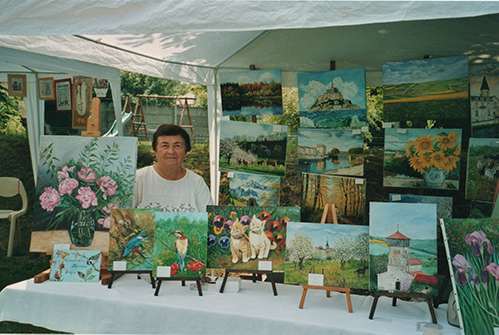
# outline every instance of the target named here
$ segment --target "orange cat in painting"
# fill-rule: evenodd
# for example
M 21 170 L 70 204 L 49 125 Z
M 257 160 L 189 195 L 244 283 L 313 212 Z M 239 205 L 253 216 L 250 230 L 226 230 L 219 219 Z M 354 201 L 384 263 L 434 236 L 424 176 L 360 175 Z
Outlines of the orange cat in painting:
M 243 225 L 237 218 L 231 227 L 230 248 L 231 248 L 232 260 L 233 263 L 237 263 L 240 258 L 244 262 L 248 262 L 250 254 L 250 244 L 248 236 L 245 233 L 249 225 Z

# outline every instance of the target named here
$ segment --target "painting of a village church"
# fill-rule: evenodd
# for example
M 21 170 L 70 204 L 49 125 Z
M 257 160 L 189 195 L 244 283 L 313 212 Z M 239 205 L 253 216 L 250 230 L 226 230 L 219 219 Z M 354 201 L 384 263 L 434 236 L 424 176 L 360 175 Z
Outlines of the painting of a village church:
M 381 203 L 371 202 L 370 207 L 370 282 L 369 287 L 370 291 L 382 291 L 436 295 L 438 291 L 437 269 L 436 216 L 436 204 L 406 203 Z
M 475 138 L 495 138 L 499 137 L 499 67 L 497 63 L 493 64 L 479 65 L 470 67 L 470 93 L 472 136 Z

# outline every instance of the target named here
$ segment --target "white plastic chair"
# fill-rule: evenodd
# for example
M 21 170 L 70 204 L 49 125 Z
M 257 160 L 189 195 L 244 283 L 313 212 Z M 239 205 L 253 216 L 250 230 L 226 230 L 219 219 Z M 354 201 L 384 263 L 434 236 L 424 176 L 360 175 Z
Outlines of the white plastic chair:
M 12 177 L 0 177 L 0 197 L 13 197 L 19 194 L 22 199 L 22 208 L 19 210 L 0 210 L 0 219 L 10 219 L 10 230 L 7 254 L 7 257 L 11 257 L 13 249 L 14 243 L 14 233 L 16 229 L 16 221 L 19 216 L 26 214 L 28 205 L 28 200 L 27 196 L 26 191 L 22 183 L 18 178 Z M 20 239 L 20 230 L 19 225 L 17 225 L 18 239 Z

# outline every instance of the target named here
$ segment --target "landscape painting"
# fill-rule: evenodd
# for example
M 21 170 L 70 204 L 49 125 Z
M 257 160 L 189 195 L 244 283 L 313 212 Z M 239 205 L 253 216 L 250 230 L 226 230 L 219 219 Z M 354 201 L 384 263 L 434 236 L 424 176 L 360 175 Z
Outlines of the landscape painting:
M 367 290 L 369 282 L 369 227 L 365 226 L 334 224 L 304 223 L 290 222 L 287 226 L 287 240 L 284 283 L 304 285 L 308 284 L 308 274 L 322 274 L 324 279 L 324 286 L 339 287 L 344 287 Z
M 301 208 L 302 222 L 320 222 L 326 204 L 334 204 L 336 209 L 337 219 L 339 224 L 364 225 L 364 217 L 366 193 L 366 184 L 364 179 L 347 177 L 311 174 L 303 173 L 303 187 Z
M 300 126 L 305 128 L 327 128 L 350 127 L 361 127 L 367 124 L 366 90 L 365 73 L 365 68 L 363 68 L 318 72 L 302 73 L 297 73 L 300 120 Z
M 437 229 L 436 204 L 406 203 L 393 203 L 370 202 L 370 283 L 369 289 L 374 292 L 381 291 L 435 295 L 438 293 L 437 267 Z
M 54 251 L 52 256 L 49 280 L 59 282 L 99 282 L 100 278 L 100 269 L 102 258 L 102 251 L 88 250 L 61 250 L 59 249 Z
M 495 198 L 496 189 L 499 179 L 499 138 L 469 138 L 466 190 L 465 198 L 471 200 L 476 200 L 489 202 L 493 202 Z
M 152 270 L 153 266 L 155 228 L 155 214 L 159 211 L 155 209 L 139 209 L 131 208 L 127 209 L 111 209 L 111 227 L 109 233 L 109 247 L 108 270 L 115 271 L 114 262 L 126 262 L 126 268 L 122 271 Z
M 229 179 L 229 186 L 230 190 L 229 201 L 230 205 L 239 206 L 246 206 L 250 198 L 255 199 L 257 206 L 266 207 L 272 206 L 276 207 L 279 205 L 280 191 L 280 184 L 281 178 L 275 176 L 259 175 L 246 173 L 236 172 Z
M 288 126 L 222 120 L 220 123 L 220 154 L 219 167 L 221 171 L 229 172 L 233 172 L 237 171 L 258 174 L 270 175 L 283 177 L 285 175 L 286 151 L 288 131 Z
M 494 203 L 490 202 L 487 202 L 471 200 L 470 205 L 470 213 L 468 217 L 469 218 L 491 218 L 493 213 Z
M 414 195 L 406 194 L 395 194 L 389 193 L 389 201 L 392 202 L 415 203 L 432 203 L 437 205 L 437 220 L 441 218 L 452 218 L 453 201 L 453 197 L 435 196 Z
M 476 65 L 470 66 L 470 74 L 469 78 L 470 88 L 471 119 L 472 135 L 475 138 L 499 138 L 499 67 L 498 63 L 490 63 L 488 64 Z
M 206 227 L 207 219 L 207 212 L 190 213 L 158 212 L 156 218 L 154 249 L 154 262 L 153 277 L 161 277 L 158 273 L 158 267 L 170 267 L 170 277 L 185 278 L 204 278 L 206 274 L 207 242 L 207 231 Z
M 364 142 L 363 135 L 360 130 L 342 129 L 314 129 L 300 128 L 298 131 L 298 144 L 299 172 L 307 173 L 337 175 L 356 176 L 362 176 L 364 164 L 364 152 L 363 148 Z
M 42 136 L 40 142 L 40 150 L 34 206 L 34 218 L 30 248 L 30 252 L 52 252 L 54 244 L 72 244 L 71 249 L 83 248 L 108 252 L 108 233 L 110 225 L 110 212 L 112 208 L 124 208 L 132 206 L 137 156 L 137 137 L 92 137 L 70 136 Z
M 458 190 L 460 173 L 461 135 L 461 129 L 403 129 L 387 128 L 385 131 L 383 185 L 385 187 L 420 188 L 427 189 Z
M 383 63 L 383 87 L 384 121 L 391 122 L 405 122 L 407 127 L 418 128 L 423 128 L 427 126 L 428 122 L 433 123 L 435 127 L 463 128 L 470 123 L 470 117 L 468 79 L 468 56 L 457 56 L 455 57 L 431 58 L 426 59 Z
M 207 268 L 259 270 L 260 261 L 271 262 L 271 270 L 276 271 L 284 271 L 286 240 L 286 224 L 291 221 L 300 222 L 300 207 L 269 207 L 247 206 L 208 206 L 208 259 Z
M 282 103 L 282 95 L 281 74 L 281 70 L 276 70 L 232 71 L 219 73 L 219 80 L 221 84 L 222 106 L 223 116 L 262 115 L 283 114 Z
M 468 335 L 475 334 L 496 334 L 499 326 L 499 301 L 498 297 L 499 287 L 499 254 L 497 248 L 499 244 L 499 218 L 494 219 L 489 218 L 485 219 L 444 219 L 441 224 L 452 283 L 453 291 L 456 297 L 457 311 L 463 333 Z

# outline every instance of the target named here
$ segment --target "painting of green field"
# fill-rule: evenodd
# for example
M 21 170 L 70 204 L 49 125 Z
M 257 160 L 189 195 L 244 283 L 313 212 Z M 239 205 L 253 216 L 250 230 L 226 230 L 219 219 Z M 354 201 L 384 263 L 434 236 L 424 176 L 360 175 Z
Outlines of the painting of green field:
M 324 274 L 324 286 L 343 287 L 358 289 L 368 289 L 369 234 L 369 227 L 365 226 L 333 224 L 306 223 L 290 222 L 287 227 L 288 241 L 286 252 L 285 275 L 285 283 L 304 285 L 308 284 L 308 274 Z
M 493 202 L 495 199 L 495 194 L 499 176 L 499 138 L 470 138 L 468 150 L 467 178 L 466 181 L 466 199 Z

